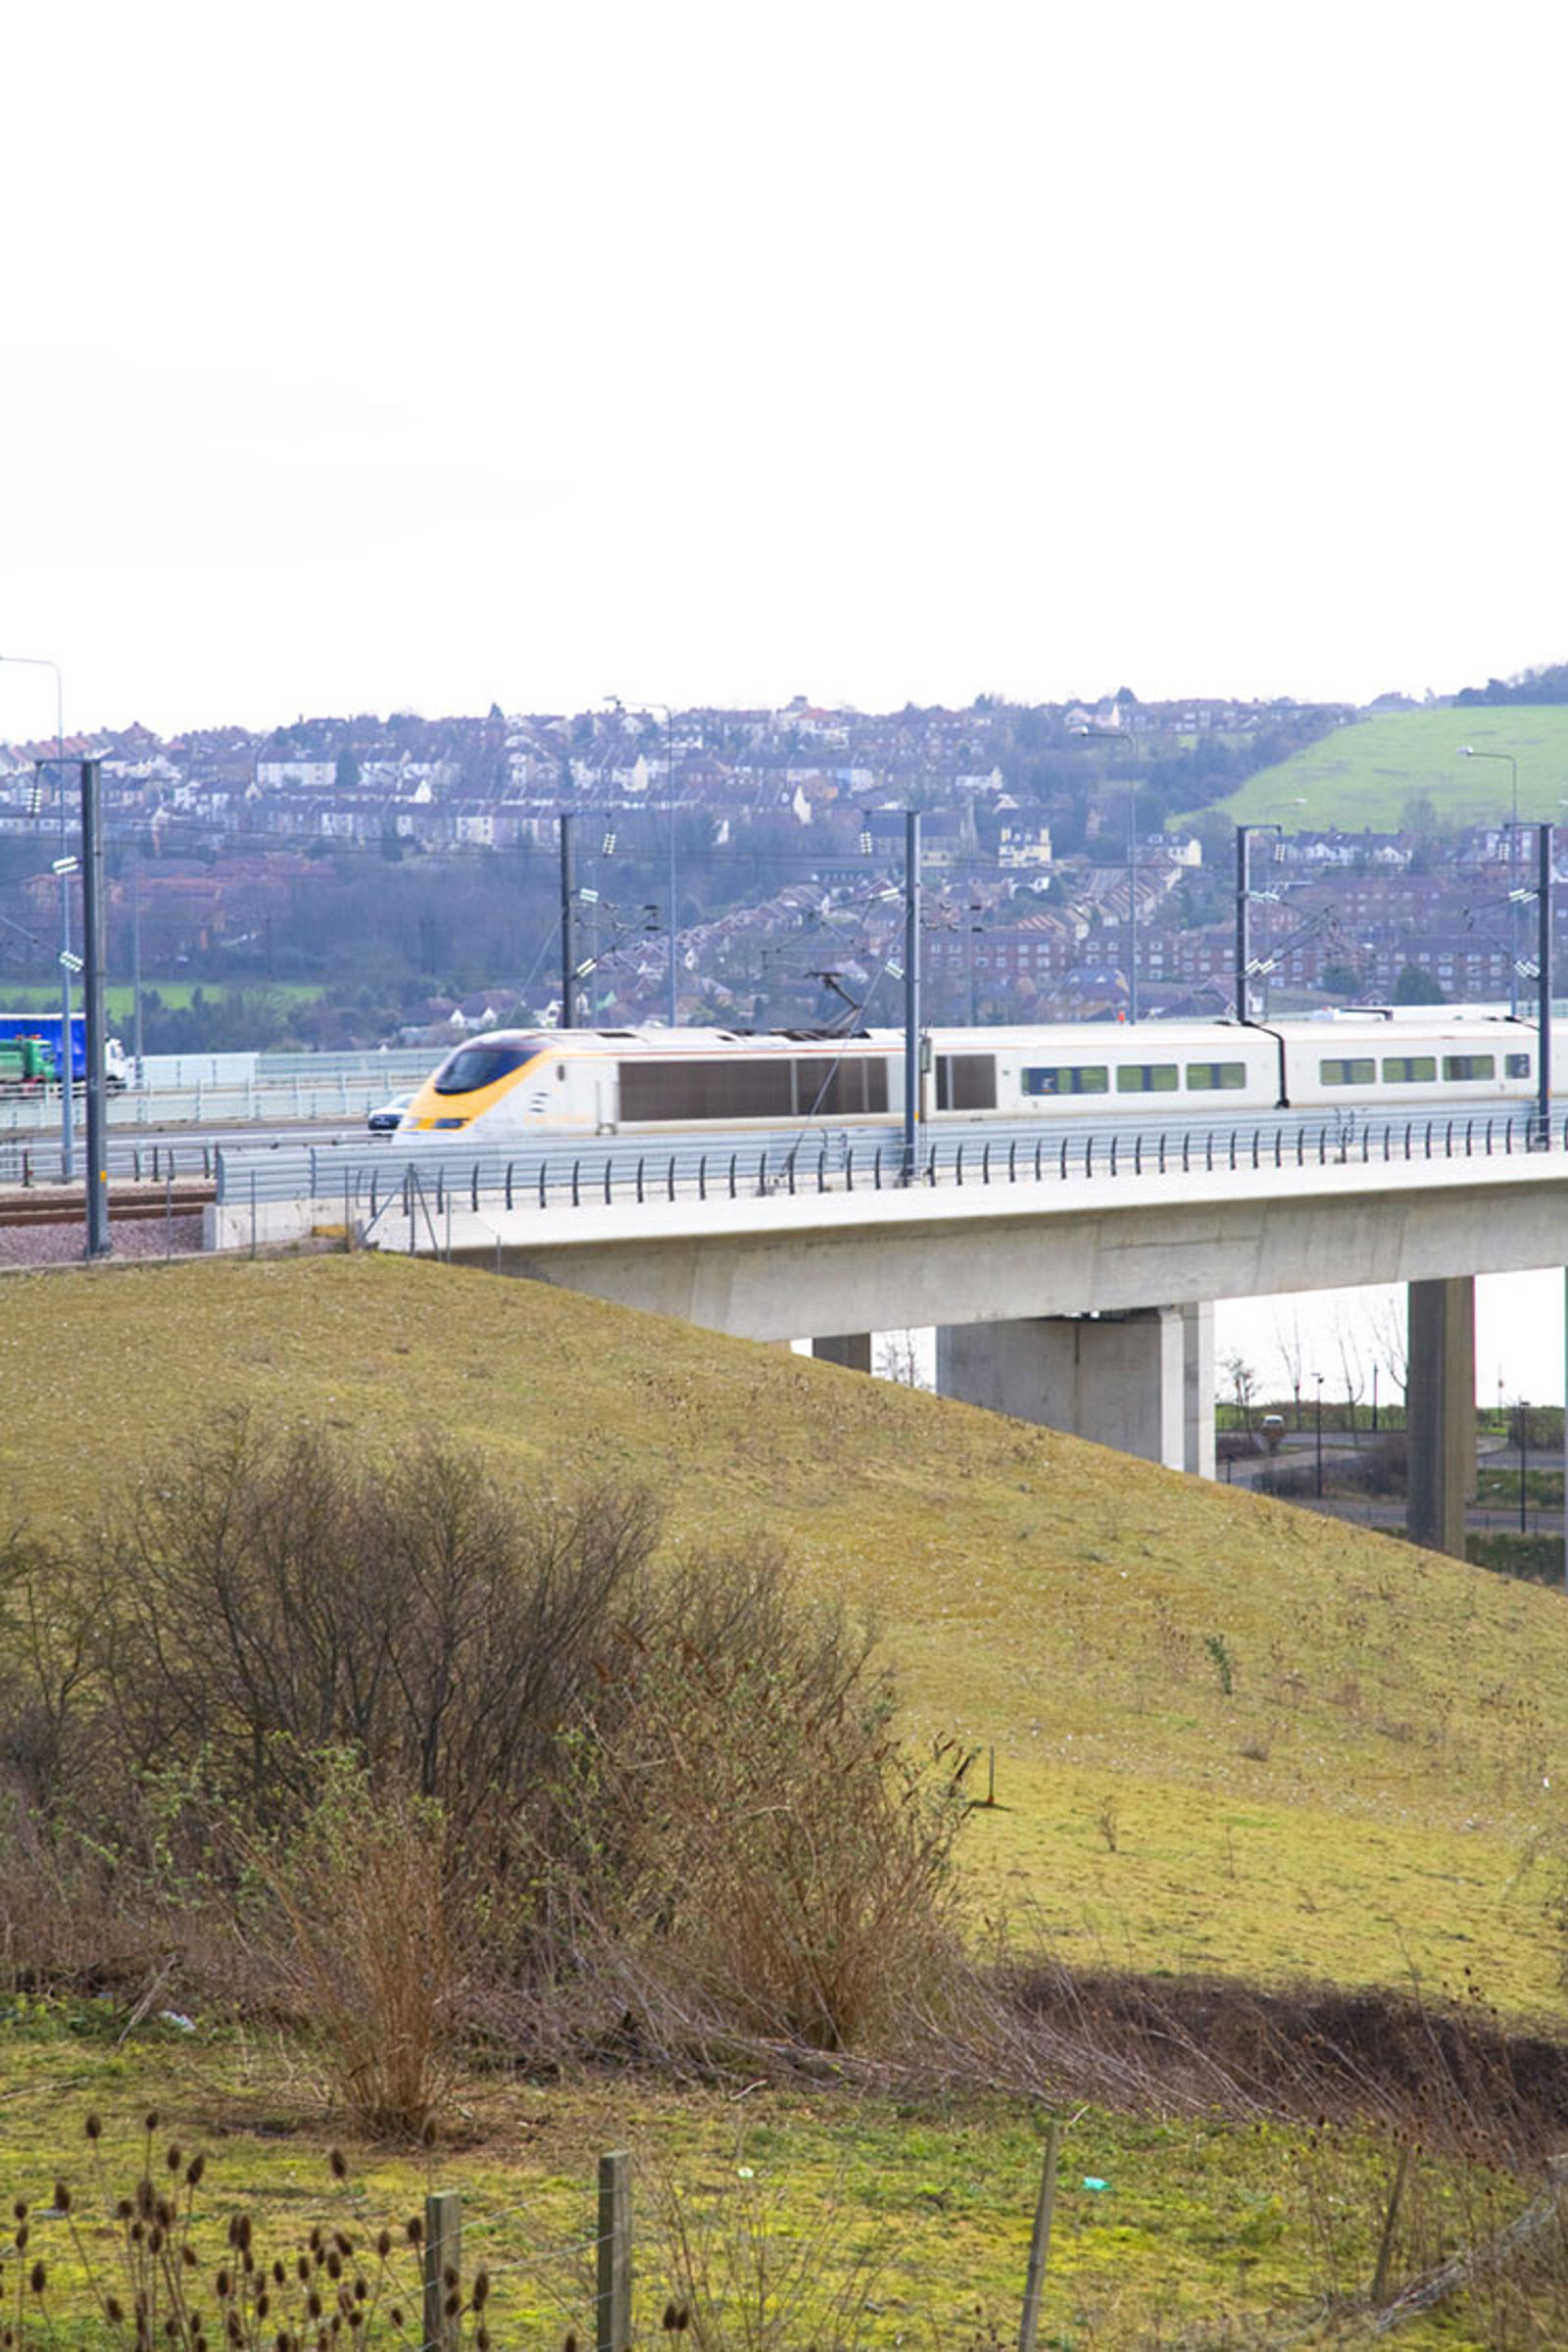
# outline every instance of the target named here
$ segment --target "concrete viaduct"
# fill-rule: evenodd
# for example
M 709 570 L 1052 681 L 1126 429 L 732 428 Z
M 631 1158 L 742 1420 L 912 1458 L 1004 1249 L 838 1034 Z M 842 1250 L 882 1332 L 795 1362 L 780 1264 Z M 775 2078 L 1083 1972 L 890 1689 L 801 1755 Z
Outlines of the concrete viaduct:
M 511 1276 L 552 1283 L 736 1336 L 780 1343 L 809 1337 L 816 1355 L 868 1371 L 873 1332 L 935 1325 L 940 1393 L 1081 1435 L 1199 1475 L 1214 1475 L 1212 1300 L 1385 1283 L 1409 1286 L 1409 1533 L 1424 1544 L 1463 1555 L 1465 1498 L 1474 1487 L 1474 1276 L 1568 1265 L 1568 1166 L 1560 1151 L 1384 1164 L 1375 1158 L 995 1185 L 812 1192 L 569 1206 L 449 1205 L 441 1234 L 412 1215 L 378 1222 L 378 1247 L 432 1250 Z

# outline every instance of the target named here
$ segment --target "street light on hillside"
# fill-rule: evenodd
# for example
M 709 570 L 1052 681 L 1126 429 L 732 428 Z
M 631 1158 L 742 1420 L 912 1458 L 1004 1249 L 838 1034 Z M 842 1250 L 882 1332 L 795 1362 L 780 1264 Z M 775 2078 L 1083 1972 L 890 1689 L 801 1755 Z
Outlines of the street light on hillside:
M 48 668 L 54 672 L 56 696 L 56 787 L 60 810 L 61 857 L 53 862 L 61 886 L 61 945 L 59 956 L 62 1002 L 61 1104 L 62 1182 L 71 1183 L 74 1175 L 74 1061 L 72 1036 L 74 959 L 71 935 L 71 878 L 77 869 L 77 859 L 67 856 L 63 742 L 63 681 L 60 665 L 49 658 L 0 655 L 0 662 Z
M 1129 752 L 1127 864 L 1129 900 L 1128 924 L 1127 1017 L 1129 1024 L 1136 1025 L 1139 1018 L 1138 979 L 1138 932 L 1136 801 L 1137 787 L 1137 739 L 1119 726 L 1098 727 L 1083 723 L 1069 731 L 1076 737 L 1090 741 L 1117 743 Z
M 676 835 L 675 831 L 673 709 L 666 704 L 641 697 L 631 707 L 662 714 L 664 722 L 666 746 L 666 791 L 668 884 L 668 1025 L 673 1030 L 678 1025 L 677 997 Z M 603 698 L 618 712 L 623 709 L 621 698 L 612 695 Z
M 1469 745 L 1460 747 L 1460 756 L 1470 760 L 1480 759 L 1508 763 L 1511 775 L 1508 867 L 1509 899 L 1509 1001 L 1511 1017 L 1518 1014 L 1518 903 L 1514 893 L 1519 818 L 1518 762 L 1514 755 L 1478 749 Z

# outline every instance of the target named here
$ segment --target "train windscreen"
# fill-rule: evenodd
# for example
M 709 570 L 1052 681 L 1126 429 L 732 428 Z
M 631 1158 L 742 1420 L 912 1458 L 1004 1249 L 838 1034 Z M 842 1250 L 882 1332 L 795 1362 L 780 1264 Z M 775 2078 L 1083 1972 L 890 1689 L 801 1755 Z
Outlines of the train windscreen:
M 518 1041 L 486 1043 L 478 1041 L 459 1049 L 436 1074 L 432 1082 L 435 1093 L 445 1096 L 472 1093 L 490 1085 L 524 1065 L 543 1050 L 542 1041 L 530 1038 Z

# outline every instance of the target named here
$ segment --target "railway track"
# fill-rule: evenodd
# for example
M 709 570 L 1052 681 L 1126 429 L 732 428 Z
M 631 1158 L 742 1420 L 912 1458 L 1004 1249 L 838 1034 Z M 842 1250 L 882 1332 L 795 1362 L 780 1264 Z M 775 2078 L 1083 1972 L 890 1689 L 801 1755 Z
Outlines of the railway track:
M 110 1185 L 109 1211 L 111 1224 L 192 1213 L 214 1202 L 217 1185 L 212 1180 L 183 1180 L 176 1183 L 154 1186 Z M 84 1224 L 85 1208 L 80 1188 L 0 1188 L 0 1227 L 21 1228 Z

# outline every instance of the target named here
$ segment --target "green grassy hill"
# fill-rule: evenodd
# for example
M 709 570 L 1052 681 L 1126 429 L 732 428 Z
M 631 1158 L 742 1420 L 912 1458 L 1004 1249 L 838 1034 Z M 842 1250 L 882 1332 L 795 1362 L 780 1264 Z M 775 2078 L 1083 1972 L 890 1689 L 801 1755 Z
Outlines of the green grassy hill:
M 1568 791 L 1568 707 L 1518 707 L 1486 709 L 1437 709 L 1368 716 L 1346 726 L 1275 766 L 1259 771 L 1218 808 L 1237 822 L 1277 821 L 1288 831 L 1332 828 L 1393 830 L 1411 800 L 1425 797 L 1441 820 L 1453 823 L 1507 819 L 1512 808 L 1512 774 L 1502 758 L 1464 759 L 1460 747 L 1470 745 L 1477 753 L 1511 756 L 1518 763 L 1518 809 L 1522 819 L 1566 821 L 1561 800 Z
M 1568 1623 L 1557 1595 L 931 1396 L 566 1295 L 429 1264 L 337 1257 L 16 1275 L 0 1283 L 0 1489 L 8 1527 L 85 1532 L 226 1402 L 348 1435 L 387 1458 L 418 1432 L 487 1452 L 510 1478 L 554 1484 L 608 1474 L 650 1483 L 666 1498 L 672 1539 L 695 1543 L 762 1528 L 785 1542 L 804 1581 L 877 1612 L 917 1726 L 996 1748 L 998 1809 L 976 1815 L 968 1846 L 977 1907 L 1077 1959 L 1459 1990 L 1472 1984 L 1508 2012 L 1542 2011 L 1556 1998 L 1556 1954 L 1542 1916 L 1568 1776 Z

